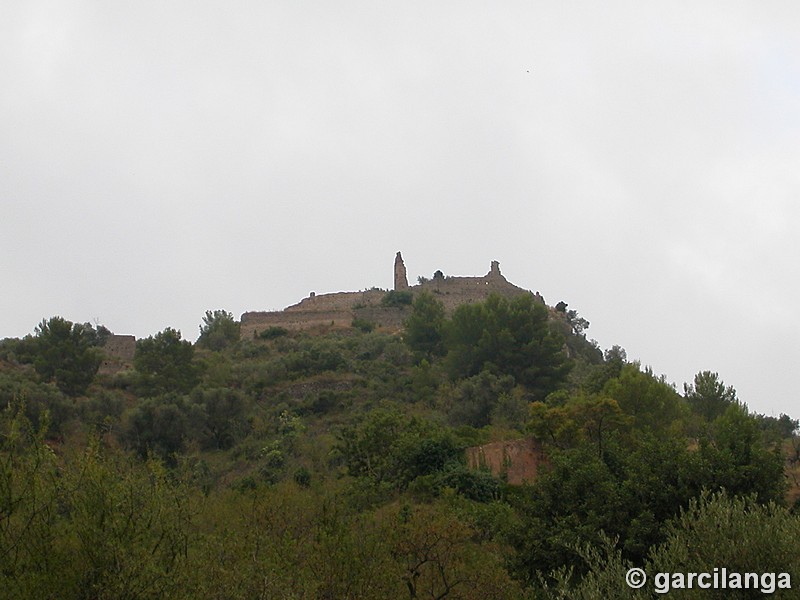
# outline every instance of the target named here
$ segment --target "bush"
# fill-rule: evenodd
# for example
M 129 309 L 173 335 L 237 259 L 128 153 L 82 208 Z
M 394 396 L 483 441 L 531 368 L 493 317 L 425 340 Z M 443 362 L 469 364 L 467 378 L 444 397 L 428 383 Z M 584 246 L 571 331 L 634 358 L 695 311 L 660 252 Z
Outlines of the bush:
M 450 463 L 447 468 L 438 473 L 435 479 L 435 487 L 440 491 L 445 488 L 450 488 L 467 498 L 479 502 L 489 502 L 499 499 L 501 492 L 501 483 L 488 472 L 471 470 L 461 463 Z
M 57 316 L 48 320 L 44 320 L 37 326 L 35 338 L 28 337 L 18 343 L 17 348 L 21 362 L 32 362 L 37 372 L 47 381 L 52 382 L 64 393 L 71 396 L 83 395 L 93 380 L 101 361 L 101 353 L 95 346 L 101 338 L 90 325 L 75 324 Z
M 79 412 L 84 423 L 93 425 L 96 428 L 106 428 L 114 422 L 118 422 L 125 409 L 126 400 L 124 395 L 120 392 L 116 390 L 99 390 L 94 394 L 85 400 L 79 407 Z
M 405 324 L 404 340 L 415 354 L 418 361 L 425 359 L 429 360 L 444 353 L 443 336 L 443 331 L 445 320 L 445 312 L 444 305 L 427 292 L 423 292 L 417 296 L 413 303 L 412 312 Z
M 188 421 L 183 401 L 179 398 L 167 396 L 145 400 L 137 407 L 124 415 L 123 438 L 128 444 L 141 458 L 145 458 L 151 453 L 175 463 L 175 454 L 184 450 L 187 435 Z
M 287 372 L 297 376 L 308 376 L 327 371 L 335 371 L 346 366 L 346 360 L 340 345 L 332 341 L 324 339 L 306 340 L 297 351 L 287 353 L 285 357 L 285 364 Z
M 755 597 L 795 598 L 796 592 L 782 590 L 800 575 L 800 566 L 795 549 L 800 529 L 800 521 L 785 509 L 771 505 L 759 505 L 750 497 L 731 497 L 724 493 L 705 493 L 693 500 L 667 528 L 667 538 L 664 543 L 651 547 L 649 560 L 642 565 L 648 574 L 665 573 L 718 573 L 721 582 L 724 565 L 727 574 L 775 573 L 774 580 L 758 578 L 758 585 L 748 591 L 733 591 L 729 589 L 705 589 L 701 593 L 693 589 L 674 589 L 667 595 L 678 598 L 705 598 L 714 599 Z M 633 566 L 607 536 L 603 536 L 601 543 L 595 546 L 575 546 L 589 572 L 579 579 L 567 568 L 554 573 L 555 582 L 544 586 L 541 597 L 554 600 L 565 598 L 587 599 L 594 598 L 615 598 L 635 600 L 653 597 L 647 588 L 664 590 L 665 580 L 649 582 L 644 591 L 634 591 L 624 584 L 626 572 Z M 761 586 L 767 589 L 775 588 L 773 593 L 761 593 Z M 780 573 L 789 573 L 789 579 L 780 577 Z M 740 585 L 744 587 L 744 577 Z
M 6 372 L 0 372 L 0 406 L 6 407 L 18 404 L 23 407 L 25 415 L 37 429 L 46 423 L 47 427 L 46 434 L 51 436 L 62 433 L 62 426 L 75 415 L 74 401 L 68 397 L 54 385 L 37 381 L 33 372 L 29 368 L 22 371 L 10 370 Z
M 309 487 L 311 482 L 311 474 L 309 470 L 305 467 L 300 467 L 295 471 L 294 476 L 294 480 L 299 486 L 304 487 Z
M 390 307 L 395 307 L 410 306 L 413 301 L 413 294 L 411 291 L 403 290 L 391 290 L 382 298 L 381 303 L 383 306 Z
M 287 336 L 289 332 L 286 328 L 278 326 L 271 326 L 261 332 L 258 336 L 259 338 L 267 340 L 275 339 L 280 337 Z
M 350 475 L 370 481 L 377 486 L 386 486 L 396 489 L 404 489 L 417 479 L 432 476 L 435 482 L 439 474 L 448 469 L 458 469 L 463 455 L 463 443 L 447 430 L 443 430 L 429 422 L 405 415 L 395 410 L 378 408 L 363 416 L 356 425 L 343 428 L 340 433 L 336 451 L 343 459 Z M 443 487 L 458 487 L 454 485 L 444 484 L 433 487 L 438 491 Z
M 244 399 L 241 393 L 236 390 L 221 388 L 203 390 L 197 389 L 192 393 L 191 398 L 193 404 L 191 412 L 194 437 L 199 440 L 203 448 L 228 449 L 247 434 L 248 424 L 243 417 L 244 405 Z
M 448 419 L 452 425 L 468 425 L 479 428 L 490 424 L 493 415 L 497 413 L 498 404 L 500 399 L 511 394 L 514 387 L 514 379 L 510 376 L 497 376 L 483 370 L 479 375 L 462 380 L 454 389 L 452 393 L 452 404 L 448 412 Z
M 140 383 L 140 391 L 143 395 L 152 396 L 168 392 L 187 392 L 192 389 L 197 382 L 198 377 L 197 370 L 192 363 L 194 349 L 191 342 L 181 339 L 181 332 L 167 327 L 165 330 L 153 336 L 137 341 L 134 359 L 134 367 L 141 376 Z
M 351 326 L 365 333 L 369 333 L 373 331 L 375 327 L 375 324 L 365 319 L 358 318 L 354 318 L 351 323 Z
M 221 350 L 238 341 L 240 336 L 240 326 L 234 319 L 232 314 L 223 310 L 216 310 L 214 311 L 206 311 L 203 321 L 203 325 L 200 326 L 200 335 L 197 341 L 198 345 L 205 348 L 216 351 Z

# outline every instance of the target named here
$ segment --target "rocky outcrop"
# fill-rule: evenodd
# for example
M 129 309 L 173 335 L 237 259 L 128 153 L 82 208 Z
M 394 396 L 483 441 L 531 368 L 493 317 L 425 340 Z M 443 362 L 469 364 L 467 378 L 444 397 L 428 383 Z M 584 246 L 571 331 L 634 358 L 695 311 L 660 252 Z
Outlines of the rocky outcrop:
M 478 469 L 487 468 L 494 476 L 505 478 L 509 484 L 518 485 L 534 481 L 542 465 L 546 464 L 547 460 L 539 443 L 534 438 L 526 438 L 517 440 L 497 442 L 465 449 L 468 467 L 472 469 Z

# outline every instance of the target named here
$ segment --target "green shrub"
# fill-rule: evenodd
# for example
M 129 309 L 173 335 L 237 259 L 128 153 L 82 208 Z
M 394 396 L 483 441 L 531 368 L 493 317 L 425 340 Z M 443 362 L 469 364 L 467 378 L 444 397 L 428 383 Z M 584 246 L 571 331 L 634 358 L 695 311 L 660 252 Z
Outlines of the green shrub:
M 365 333 L 371 333 L 375 328 L 375 324 L 365 319 L 358 318 L 354 318 L 352 321 L 351 326 Z
M 168 392 L 187 392 L 195 386 L 198 380 L 198 367 L 193 363 L 194 347 L 188 340 L 182 340 L 180 331 L 168 327 L 155 335 L 137 341 L 134 359 L 134 368 L 141 375 L 138 388 L 141 395 L 154 396 Z
M 302 487 L 309 487 L 311 482 L 311 474 L 309 470 L 305 467 L 300 467 L 295 471 L 294 476 L 294 481 Z
M 203 325 L 200 326 L 200 335 L 197 341 L 198 345 L 205 348 L 216 351 L 221 350 L 238 341 L 240 336 L 240 324 L 236 322 L 232 314 L 223 310 L 216 310 L 214 311 L 206 311 L 203 321 Z
M 287 336 L 289 332 L 286 328 L 278 326 L 271 326 L 261 332 L 258 336 L 262 339 L 270 340 L 285 336 Z
M 18 360 L 32 363 L 37 373 L 46 381 L 54 383 L 62 392 L 70 396 L 79 396 L 84 394 L 94 378 L 101 361 L 101 353 L 96 347 L 98 341 L 106 337 L 100 335 L 89 325 L 75 324 L 58 316 L 42 321 L 36 328 L 36 337 L 29 336 L 12 345 L 16 352 Z
M 395 307 L 410 306 L 413 301 L 413 294 L 411 291 L 403 290 L 391 290 L 382 298 L 381 303 L 383 306 L 390 307 Z

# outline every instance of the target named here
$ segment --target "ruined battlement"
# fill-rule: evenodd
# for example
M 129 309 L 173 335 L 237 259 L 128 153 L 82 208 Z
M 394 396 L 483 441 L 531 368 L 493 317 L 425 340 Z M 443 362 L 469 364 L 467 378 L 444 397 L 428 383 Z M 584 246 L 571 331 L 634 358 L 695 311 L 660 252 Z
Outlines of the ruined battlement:
M 432 279 L 425 281 L 411 289 L 428 291 L 435 295 L 444 305 L 447 312 L 452 312 L 457 306 L 467 303 L 484 301 L 492 294 L 496 294 L 510 298 L 519 295 L 533 293 L 511 283 L 501 274 L 498 261 L 492 261 L 490 271 L 482 277 L 445 277 L 438 270 Z M 540 301 L 545 302 L 537 292 L 534 296 Z
M 289 330 L 304 330 L 322 326 L 349 327 L 356 318 L 366 320 L 384 329 L 399 330 L 410 312 L 407 306 L 384 306 L 382 302 L 388 291 L 374 288 L 366 291 L 319 294 L 311 292 L 309 296 L 281 311 L 259 312 L 246 312 L 241 317 L 241 334 L 243 339 L 251 339 L 270 327 L 282 327 Z M 394 291 L 416 294 L 427 290 L 443 303 L 446 312 L 451 313 L 457 306 L 468 303 L 484 301 L 491 294 L 498 294 L 509 298 L 524 294 L 530 294 L 544 304 L 544 300 L 538 293 L 534 294 L 509 282 L 501 273 L 498 261 L 492 261 L 489 272 L 485 276 L 473 277 L 455 277 L 445 276 L 438 270 L 431 279 L 424 280 L 417 285 L 409 286 L 406 267 L 399 251 L 394 260 Z
M 98 374 L 113 374 L 123 370 L 132 368 L 136 345 L 136 338 L 132 335 L 120 335 L 112 334 L 106 341 L 102 348 L 104 356 L 98 370 Z
M 288 307 L 280 312 L 301 312 L 335 310 L 351 310 L 355 307 L 363 305 L 376 305 L 380 303 L 386 292 L 383 290 L 374 289 L 361 292 L 341 292 L 326 294 L 316 295 L 313 291 L 309 296 L 298 303 Z

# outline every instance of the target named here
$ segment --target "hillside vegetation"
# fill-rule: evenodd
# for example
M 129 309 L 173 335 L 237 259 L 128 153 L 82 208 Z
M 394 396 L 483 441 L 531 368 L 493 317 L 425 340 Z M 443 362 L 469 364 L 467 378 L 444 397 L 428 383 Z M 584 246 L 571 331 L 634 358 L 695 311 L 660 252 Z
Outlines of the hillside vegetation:
M 0 342 L 0 596 L 10 598 L 404 599 L 649 598 L 651 592 L 627 589 L 624 572 L 633 565 L 655 572 L 730 570 L 787 573 L 800 586 L 800 556 L 794 550 L 800 527 L 795 511 L 793 475 L 800 451 L 793 418 L 753 415 L 716 373 L 703 369 L 681 392 L 615 347 L 603 351 L 585 337 L 589 323 L 562 303 L 552 310 L 528 296 L 462 305 L 449 316 L 433 294 L 417 294 L 403 332 L 385 332 L 362 320 L 347 328 L 294 332 L 272 327 L 253 339 L 240 340 L 237 322 L 224 310 L 206 312 L 196 345 L 169 328 L 137 342 L 133 368 L 110 375 L 97 375 L 108 329 L 54 317 L 41 323 L 32 336 Z M 466 467 L 465 448 L 532 435 L 544 445 L 548 461 L 534 482 L 509 486 L 501 474 Z M 704 590 L 703 598 L 730 597 L 731 590 Z M 774 597 L 793 597 L 779 588 Z

